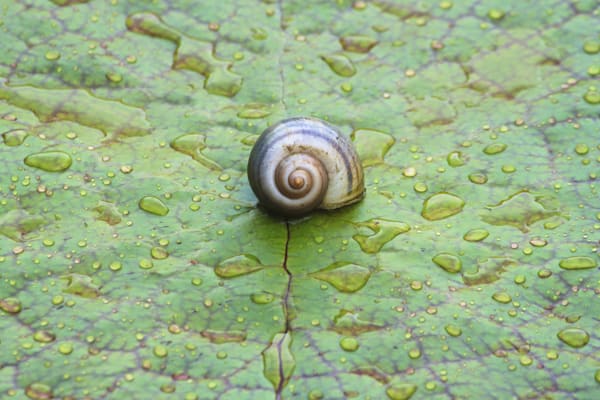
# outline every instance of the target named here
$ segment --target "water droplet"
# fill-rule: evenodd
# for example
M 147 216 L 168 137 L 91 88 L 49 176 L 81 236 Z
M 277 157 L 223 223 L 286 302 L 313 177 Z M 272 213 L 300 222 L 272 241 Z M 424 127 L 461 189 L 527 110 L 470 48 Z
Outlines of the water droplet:
M 597 383 L 600 383 L 600 369 L 596 370 L 595 375 L 594 373 L 594 378 Z
M 580 143 L 575 146 L 575 152 L 579 155 L 584 155 L 588 153 L 589 152 L 589 148 L 586 144 Z
M 207 147 L 205 143 L 205 136 L 200 134 L 188 134 L 177 137 L 169 145 L 175 150 L 191 157 L 207 168 L 214 170 L 222 170 L 222 168 L 219 164 L 202 154 L 202 151 Z
M 447 162 L 449 166 L 453 167 L 457 167 L 465 165 L 465 161 L 461 152 L 457 151 L 453 151 L 447 155 Z
M 411 398 L 413 394 L 417 391 L 418 386 L 413 384 L 407 383 L 399 383 L 397 384 L 392 384 L 386 389 L 386 393 L 389 399 L 394 400 L 407 400 Z
M 361 35 L 354 36 L 348 36 L 340 38 L 340 43 L 343 49 L 347 51 L 359 53 L 366 53 L 370 51 L 374 46 L 378 44 L 378 41 L 370 37 Z
M 560 331 L 557 336 L 561 341 L 570 346 L 575 348 L 579 348 L 583 347 L 588 343 L 590 338 L 588 333 L 584 330 L 579 328 L 567 328 Z
M 600 104 L 600 91 L 590 90 L 588 90 L 583 97 L 586 102 L 593 105 Z
M 15 129 L 3 133 L 2 135 L 4 144 L 10 147 L 20 146 L 25 140 L 28 135 L 26 131 L 22 129 Z
M 583 46 L 583 50 L 588 54 L 595 54 L 600 52 L 600 42 L 596 41 L 586 41 Z
M 121 82 L 123 78 L 122 75 L 116 72 L 109 72 L 105 74 L 107 80 L 114 83 L 119 83 Z
M 268 347 L 264 349 L 262 353 L 263 361 L 263 374 L 272 384 L 277 391 L 286 386 L 296 366 L 296 362 L 290 348 L 292 340 L 291 333 L 285 333 L 279 333 L 275 334 Z
M 454 194 L 441 192 L 443 193 L 438 193 L 431 196 L 425 200 L 421 214 L 426 220 L 434 221 L 444 219 L 459 213 L 461 212 L 464 206 L 464 200 Z
M 169 213 L 169 209 L 162 200 L 154 196 L 146 196 L 141 198 L 138 204 L 140 209 L 149 213 L 160 216 L 165 216 Z
M 168 354 L 168 348 L 162 345 L 156 345 L 153 349 L 153 353 L 156 357 L 163 358 L 167 356 Z
M 166 259 L 169 255 L 168 251 L 163 247 L 156 246 L 151 249 L 151 257 L 154 259 L 161 260 Z
M 359 349 L 359 342 L 353 337 L 345 337 L 340 340 L 340 347 L 344 350 L 348 352 L 353 352 Z
M 461 335 L 462 333 L 462 329 L 458 326 L 449 324 L 445 326 L 445 330 L 450 336 L 457 337 Z
M 483 152 L 488 155 L 493 155 L 501 153 L 507 148 L 507 145 L 502 143 L 494 143 L 489 145 L 484 148 Z
M 457 273 L 461 271 L 462 264 L 460 258 L 454 254 L 448 253 L 439 253 L 432 258 L 433 262 L 446 271 L 452 273 Z
M 477 242 L 481 241 L 485 239 L 489 236 L 489 232 L 487 230 L 483 229 L 473 229 L 469 231 L 462 237 L 466 241 L 473 242 Z
M 322 391 L 318 389 L 313 389 L 315 390 L 311 390 L 308 394 L 308 400 L 321 400 L 325 398 L 325 397 Z
M 463 282 L 470 286 L 484 284 L 488 284 L 497 281 L 506 270 L 509 267 L 515 266 L 518 263 L 513 259 L 502 257 L 490 257 L 490 258 L 477 262 L 477 268 L 475 272 L 463 273 Z
M 68 355 L 72 353 L 73 351 L 73 344 L 68 342 L 64 342 L 66 343 L 61 343 L 58 347 L 59 354 L 60 353 L 64 355 Z
M 229 97 L 232 97 L 236 95 L 242 87 L 243 79 L 240 75 L 236 74 L 225 68 L 221 68 L 215 70 L 209 74 L 208 78 L 205 81 L 204 87 L 208 93 L 218 95 Z
M 274 295 L 270 293 L 265 292 L 261 292 L 259 293 L 255 293 L 251 295 L 251 301 L 257 304 L 261 305 L 271 303 L 274 299 Z
M 36 341 L 42 343 L 48 343 L 52 342 L 56 339 L 56 335 L 51 332 L 42 330 L 34 333 L 33 338 Z
M 61 56 L 60 52 L 59 52 L 55 50 L 50 50 L 45 53 L 45 56 L 46 60 L 51 61 L 57 61 Z
M 36 382 L 29 385 L 25 388 L 25 395 L 31 399 L 36 400 L 48 400 L 54 397 L 51 387 L 45 384 Z
M 510 303 L 512 300 L 511 296 L 508 293 L 504 292 L 497 292 L 492 295 L 492 299 L 500 303 L 505 304 Z
M 372 254 L 373 253 L 377 253 L 384 245 L 392 240 L 397 236 L 403 233 L 410 231 L 410 226 L 404 223 L 382 219 L 373 219 L 366 221 L 355 224 L 358 227 L 366 227 L 375 233 L 369 236 L 360 234 L 353 235 L 353 238 L 359 245 L 364 252 Z
M 594 268 L 598 265 L 596 260 L 592 258 L 583 256 L 574 256 L 563 259 L 559 261 L 559 265 L 562 269 L 569 270 L 578 270 L 585 269 Z
M 332 264 L 321 270 L 310 274 L 312 277 L 329 283 L 341 292 L 354 292 L 365 286 L 370 277 L 371 273 L 369 269 L 355 264 L 351 264 L 343 262 L 338 262 L 333 264 Z
M 351 136 L 362 164 L 365 167 L 383 163 L 385 156 L 391 147 L 394 145 L 395 141 L 394 137 L 386 133 L 369 129 L 358 129 L 352 132 Z
M 359 315 L 350 311 L 342 309 L 334 318 L 334 325 L 332 329 L 339 334 L 346 336 L 357 336 L 363 333 L 375 331 L 383 329 L 384 327 L 371 321 L 361 319 Z M 313 323 L 314 327 L 319 325 L 319 321 L 315 319 L 316 324 Z
M 416 182 L 413 187 L 414 191 L 417 193 L 424 193 L 428 190 L 428 186 L 425 183 L 421 182 Z
M 223 331 L 207 329 L 201 332 L 201 336 L 207 339 L 212 343 L 218 344 L 229 343 L 239 343 L 245 341 L 247 336 L 246 332 L 234 330 Z
M 153 265 L 152 260 L 148 259 L 141 259 L 138 264 L 141 269 L 149 269 L 153 268 Z
M 505 12 L 501 10 L 496 9 L 492 9 L 488 11 L 488 15 L 487 13 L 489 19 L 495 22 L 499 21 L 504 18 L 505 14 Z
M 222 278 L 231 278 L 252 273 L 265 268 L 260 262 L 258 258 L 250 254 L 243 254 L 241 255 L 235 256 L 222 261 L 215 267 L 214 271 L 216 275 Z
M 22 305 L 19 299 L 13 297 L 9 297 L 0 300 L 0 310 L 1 310 L 9 314 L 18 314 L 22 309 Z
M 68 154 L 61 151 L 49 151 L 45 152 L 35 153 L 27 156 L 24 160 L 25 164 L 31 167 L 40 169 L 49 172 L 61 172 L 66 170 L 72 165 L 72 158 Z
M 538 221 L 560 215 L 559 209 L 547 209 L 553 205 L 553 199 L 542 196 L 537 196 L 525 191 L 521 191 L 501 201 L 497 205 L 485 207 L 487 211 L 482 213 L 481 217 L 484 222 L 493 225 L 508 225 L 513 226 L 524 232 L 528 232 L 531 225 Z
M 243 106 L 243 107 L 237 114 L 238 118 L 249 119 L 258 119 L 263 118 L 271 114 L 271 106 L 266 104 L 258 103 L 250 103 Z
M 85 298 L 95 298 L 100 295 L 100 291 L 98 286 L 94 284 L 91 277 L 86 275 L 77 274 L 73 273 L 62 277 L 67 282 L 67 286 L 63 290 L 63 292 L 79 296 Z
M 483 184 L 487 183 L 488 179 L 486 175 L 482 173 L 473 173 L 468 176 L 469 180 L 473 183 L 478 184 Z
M 338 75 L 344 77 L 350 77 L 356 74 L 356 69 L 353 63 L 346 55 L 342 54 L 333 54 L 329 55 L 325 55 L 321 56 L 321 59 L 326 62 L 332 71 Z

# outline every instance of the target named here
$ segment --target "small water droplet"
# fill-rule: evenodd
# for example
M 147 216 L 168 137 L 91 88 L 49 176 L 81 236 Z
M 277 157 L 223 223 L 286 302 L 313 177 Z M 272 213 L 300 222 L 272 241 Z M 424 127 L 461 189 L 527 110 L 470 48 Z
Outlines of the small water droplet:
M 353 352 L 359 349 L 359 342 L 353 337 L 345 337 L 340 340 L 340 347 L 344 350 L 349 352 Z
M 162 200 L 154 196 L 146 196 L 141 198 L 138 205 L 140 209 L 149 213 L 160 216 L 166 216 L 170 210 Z
M 489 232 L 487 230 L 483 229 L 473 229 L 469 231 L 462 237 L 466 241 L 473 242 L 477 242 L 481 241 L 485 239 L 489 236 Z
M 168 251 L 163 247 L 158 246 L 151 248 L 151 257 L 154 259 L 161 260 L 166 259 L 169 255 Z
M 258 258 L 250 254 L 244 254 L 235 256 L 222 261 L 213 269 L 216 275 L 222 278 L 231 278 L 252 273 L 265 268 L 260 262 Z
M 251 301 L 255 303 L 260 305 L 267 304 L 271 303 L 274 299 L 274 295 L 270 293 L 265 292 L 261 292 L 259 293 L 255 293 L 251 295 Z
M 58 347 L 59 354 L 60 353 L 64 355 L 68 355 L 72 353 L 74 348 L 73 349 L 73 344 L 69 342 L 64 342 L 66 343 L 61 343 Z
M 583 347 L 588 343 L 590 338 L 588 333 L 584 330 L 579 328 L 567 328 L 560 331 L 557 336 L 561 341 L 570 346 L 575 348 L 579 348 Z
M 465 165 L 465 161 L 461 152 L 457 151 L 453 151 L 447 155 L 447 162 L 449 166 L 454 167 L 459 167 Z
M 512 300 L 511 296 L 508 293 L 504 292 L 497 292 L 492 295 L 492 299 L 498 302 L 503 304 L 507 304 L 511 302 Z
M 338 75 L 344 77 L 350 77 L 356 74 L 356 69 L 353 63 L 346 55 L 342 54 L 333 54 L 329 55 L 325 55 L 321 56 L 321 59 L 326 62 L 332 71 Z
M 371 275 L 370 269 L 355 264 L 351 264 L 343 262 L 336 262 L 321 270 L 310 274 L 312 277 L 329 283 L 341 292 L 355 292 L 365 286 Z
M 60 52 L 59 52 L 55 50 L 50 50 L 46 52 L 45 55 L 46 60 L 51 61 L 57 61 L 61 56 Z
M 421 214 L 426 220 L 434 221 L 444 219 L 459 213 L 461 212 L 464 206 L 464 200 L 454 194 L 442 192 L 443 193 L 438 193 L 431 196 L 425 200 Z
M 488 155 L 495 155 L 503 152 L 507 147 L 507 145 L 502 143 L 494 143 L 489 145 L 484 148 L 483 152 Z
M 486 175 L 482 173 L 473 173 L 468 176 L 468 177 L 471 182 L 477 184 L 483 184 L 487 183 L 488 179 Z
M 43 330 L 34 333 L 33 338 L 36 341 L 42 343 L 48 343 L 52 342 L 56 339 L 56 335 L 51 332 Z
M 20 145 L 24 142 L 28 135 L 26 130 L 21 129 L 15 129 L 3 133 L 2 135 L 4 144 L 10 147 L 15 147 Z
M 488 11 L 488 15 L 487 13 L 489 19 L 495 22 L 499 21 L 503 19 L 505 15 L 505 12 L 501 10 L 497 9 L 492 9 Z
M 592 90 L 588 90 L 583 97 L 586 102 L 593 105 L 600 104 L 600 91 Z
M 392 384 L 386 389 L 386 393 L 389 399 L 394 400 L 407 400 L 411 398 L 413 394 L 417 391 L 418 386 L 413 384 L 407 383 L 399 383 L 397 384 Z
M 457 337 L 461 335 L 462 334 L 462 330 L 459 326 L 450 324 L 445 326 L 445 330 L 450 336 Z
M 461 271 L 462 264 L 460 258 L 454 254 L 448 253 L 439 253 L 432 258 L 433 262 L 446 271 L 452 273 L 457 273 Z
M 596 260 L 592 258 L 583 256 L 574 256 L 559 260 L 559 265 L 562 269 L 569 270 L 578 270 L 585 269 L 594 268 L 598 265 Z
M 162 345 L 156 345 L 153 349 L 153 353 L 156 357 L 163 358 L 167 356 L 168 354 L 168 348 Z
M 581 143 L 580 143 L 575 146 L 575 152 L 579 155 L 584 155 L 588 153 L 589 152 L 589 148 L 588 145 Z
M 590 54 L 595 54 L 600 52 L 600 41 L 593 41 L 589 40 L 591 41 L 586 41 L 583 46 L 583 49 L 585 53 Z
M 40 169 L 49 172 L 61 172 L 67 170 L 72 164 L 72 159 L 70 155 L 61 151 L 49 151 L 45 152 L 35 153 L 27 156 L 24 160 L 25 164 L 31 167 Z

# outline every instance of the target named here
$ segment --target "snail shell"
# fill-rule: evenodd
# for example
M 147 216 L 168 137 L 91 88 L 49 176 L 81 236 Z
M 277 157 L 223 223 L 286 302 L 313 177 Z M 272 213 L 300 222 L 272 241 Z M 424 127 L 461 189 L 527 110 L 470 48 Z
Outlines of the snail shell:
M 364 194 L 363 171 L 358 157 L 350 141 L 343 137 L 337 129 L 323 121 L 313 118 L 298 117 L 283 120 L 265 130 L 254 145 L 248 163 L 248 176 L 250 184 L 261 205 L 275 213 L 286 216 L 300 216 L 317 208 L 324 209 L 334 209 L 360 201 Z

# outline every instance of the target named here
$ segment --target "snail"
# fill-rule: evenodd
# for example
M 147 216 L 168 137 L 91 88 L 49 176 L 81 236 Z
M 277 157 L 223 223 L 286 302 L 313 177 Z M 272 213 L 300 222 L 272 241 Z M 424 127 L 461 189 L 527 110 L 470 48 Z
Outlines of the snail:
M 257 140 L 250 154 L 247 171 L 250 184 L 261 205 L 269 211 L 283 216 L 296 217 L 304 215 L 317 208 L 328 210 L 339 208 L 360 201 L 364 195 L 363 171 L 358 157 L 350 141 L 343 136 L 337 129 L 325 122 L 315 118 L 297 117 L 283 120 L 266 129 Z

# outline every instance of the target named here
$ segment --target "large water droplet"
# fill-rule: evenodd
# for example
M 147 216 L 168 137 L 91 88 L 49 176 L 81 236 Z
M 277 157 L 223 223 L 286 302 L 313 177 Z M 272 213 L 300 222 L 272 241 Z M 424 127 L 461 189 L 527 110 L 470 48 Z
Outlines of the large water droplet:
M 473 229 L 469 231 L 463 236 L 464 241 L 474 242 L 478 242 L 483 240 L 489 236 L 489 232 L 487 230 L 483 229 Z
M 353 337 L 345 337 L 340 340 L 340 347 L 344 350 L 349 352 L 353 352 L 356 351 L 360 347 L 357 339 Z
M 149 213 L 160 216 L 165 216 L 169 213 L 169 209 L 164 202 L 160 199 L 154 196 L 146 196 L 141 198 L 138 204 L 140 209 Z
M 8 298 L 1 299 L 0 302 L 0 310 L 10 314 L 18 314 L 22 309 L 22 305 L 19 299 L 12 297 L 6 297 Z
M 28 135 L 26 131 L 22 129 L 15 129 L 3 133 L 2 135 L 4 144 L 10 147 L 20 146 L 25 140 Z
M 237 116 L 244 119 L 258 119 L 263 118 L 271 114 L 271 106 L 266 104 L 258 103 L 250 103 L 244 105 L 243 108 L 238 111 Z
M 274 300 L 275 296 L 273 294 L 265 292 L 261 292 L 259 293 L 255 293 L 251 295 L 251 300 L 256 304 L 257 304 L 261 305 L 270 303 Z
M 271 342 L 267 348 L 263 350 L 262 354 L 263 360 L 263 374 L 272 384 L 277 391 L 286 386 L 296 366 L 296 362 L 290 348 L 292 341 L 291 334 L 287 332 L 275 334 Z
M 242 87 L 243 79 L 240 75 L 236 74 L 225 68 L 219 68 L 221 69 L 216 69 L 210 73 L 208 77 L 205 81 L 204 87 L 208 93 L 218 95 L 229 97 L 232 97 L 236 95 Z
M 521 191 L 501 201 L 496 205 L 486 207 L 486 211 L 481 213 L 481 217 L 484 222 L 494 225 L 508 225 L 513 226 L 524 232 L 528 232 L 531 225 L 538 221 L 560 215 L 560 211 L 554 206 L 554 200 L 550 198 L 542 196 L 536 196 L 526 191 Z
M 49 151 L 45 152 L 35 153 L 27 156 L 24 160 L 25 164 L 31 167 L 37 168 L 49 172 L 61 172 L 66 170 L 72 165 L 72 159 L 70 155 L 61 151 Z
M 31 399 L 36 400 L 48 400 L 54 398 L 53 393 L 51 387 L 45 384 L 36 382 L 29 385 L 25 388 L 25 395 Z
M 332 329 L 339 334 L 347 336 L 357 336 L 363 333 L 375 331 L 383 329 L 384 326 L 375 322 L 361 319 L 359 315 L 351 311 L 345 310 L 341 310 L 334 318 L 334 325 Z
M 222 261 L 215 267 L 214 271 L 216 275 L 222 278 L 231 278 L 252 273 L 265 268 L 260 262 L 258 258 L 250 254 L 243 254 L 241 255 L 235 256 Z
M 224 331 L 212 330 L 208 329 L 201 332 L 201 336 L 207 339 L 211 342 L 217 344 L 229 343 L 234 342 L 238 343 L 246 340 L 247 333 L 243 331 L 232 330 Z
M 461 271 L 462 264 L 460 258 L 454 254 L 448 253 L 439 253 L 432 258 L 433 262 L 446 271 L 452 273 L 457 273 Z
M 392 384 L 386 389 L 386 393 L 389 399 L 394 400 L 406 400 L 410 399 L 415 392 L 416 392 L 418 387 L 414 384 L 406 383 L 399 383 L 397 384 Z
M 364 252 L 369 253 L 377 253 L 384 245 L 392 240 L 397 236 L 410 230 L 410 226 L 404 223 L 400 222 L 382 219 L 373 219 L 366 221 L 355 224 L 358 227 L 366 227 L 375 233 L 369 236 L 360 234 L 353 235 L 353 238 L 359 245 Z
M 355 264 L 351 264 L 342 262 L 338 262 L 330 265 L 322 270 L 309 274 L 315 278 L 329 283 L 341 292 L 354 292 L 365 286 L 370 277 L 371 273 L 369 269 Z
M 566 270 L 578 270 L 585 269 L 594 268 L 598 265 L 596 260 L 592 258 L 583 256 L 574 256 L 563 259 L 559 261 L 559 266 Z
M 386 154 L 395 142 L 394 137 L 386 133 L 374 130 L 366 129 L 359 129 L 352 132 L 351 136 L 362 164 L 365 167 L 383 163 Z
M 97 298 L 100 294 L 100 290 L 98 285 L 94 284 L 91 277 L 86 275 L 76 274 L 74 273 L 61 277 L 67 281 L 67 286 L 63 290 L 63 292 L 72 294 L 86 298 Z
M 494 143 L 487 146 L 483 150 L 485 154 L 489 155 L 493 155 L 501 153 L 507 148 L 507 145 L 502 143 Z
M 475 272 L 463 273 L 463 282 L 469 286 L 492 283 L 500 279 L 501 275 L 505 272 L 507 268 L 517 264 L 516 260 L 504 257 L 493 257 L 477 262 L 477 269 Z
M 454 194 L 442 192 L 443 193 L 438 193 L 431 196 L 425 200 L 421 214 L 424 218 L 431 221 L 440 220 L 452 216 L 461 212 L 464 206 L 464 200 Z
M 579 348 L 583 347 L 588 343 L 590 338 L 588 333 L 584 330 L 579 328 L 567 328 L 560 331 L 557 336 L 561 341 L 570 346 L 575 348 Z
M 361 53 L 366 53 L 370 51 L 374 46 L 378 44 L 377 40 L 367 36 L 359 35 L 353 36 L 348 36 L 340 38 L 340 43 L 343 49 L 347 51 Z
M 452 151 L 454 152 L 449 153 L 447 157 L 447 162 L 449 166 L 454 167 L 459 167 L 465 165 L 465 161 L 461 152 L 457 151 Z
M 327 55 L 320 56 L 327 64 L 333 72 L 340 76 L 345 77 L 351 77 L 356 73 L 356 69 L 352 61 L 348 57 L 343 54 L 333 54 Z
M 201 134 L 186 134 L 176 138 L 169 144 L 173 149 L 182 153 L 190 156 L 204 166 L 213 170 L 222 170 L 222 168 L 219 164 L 202 154 L 202 151 L 207 147 L 205 143 L 205 136 Z

